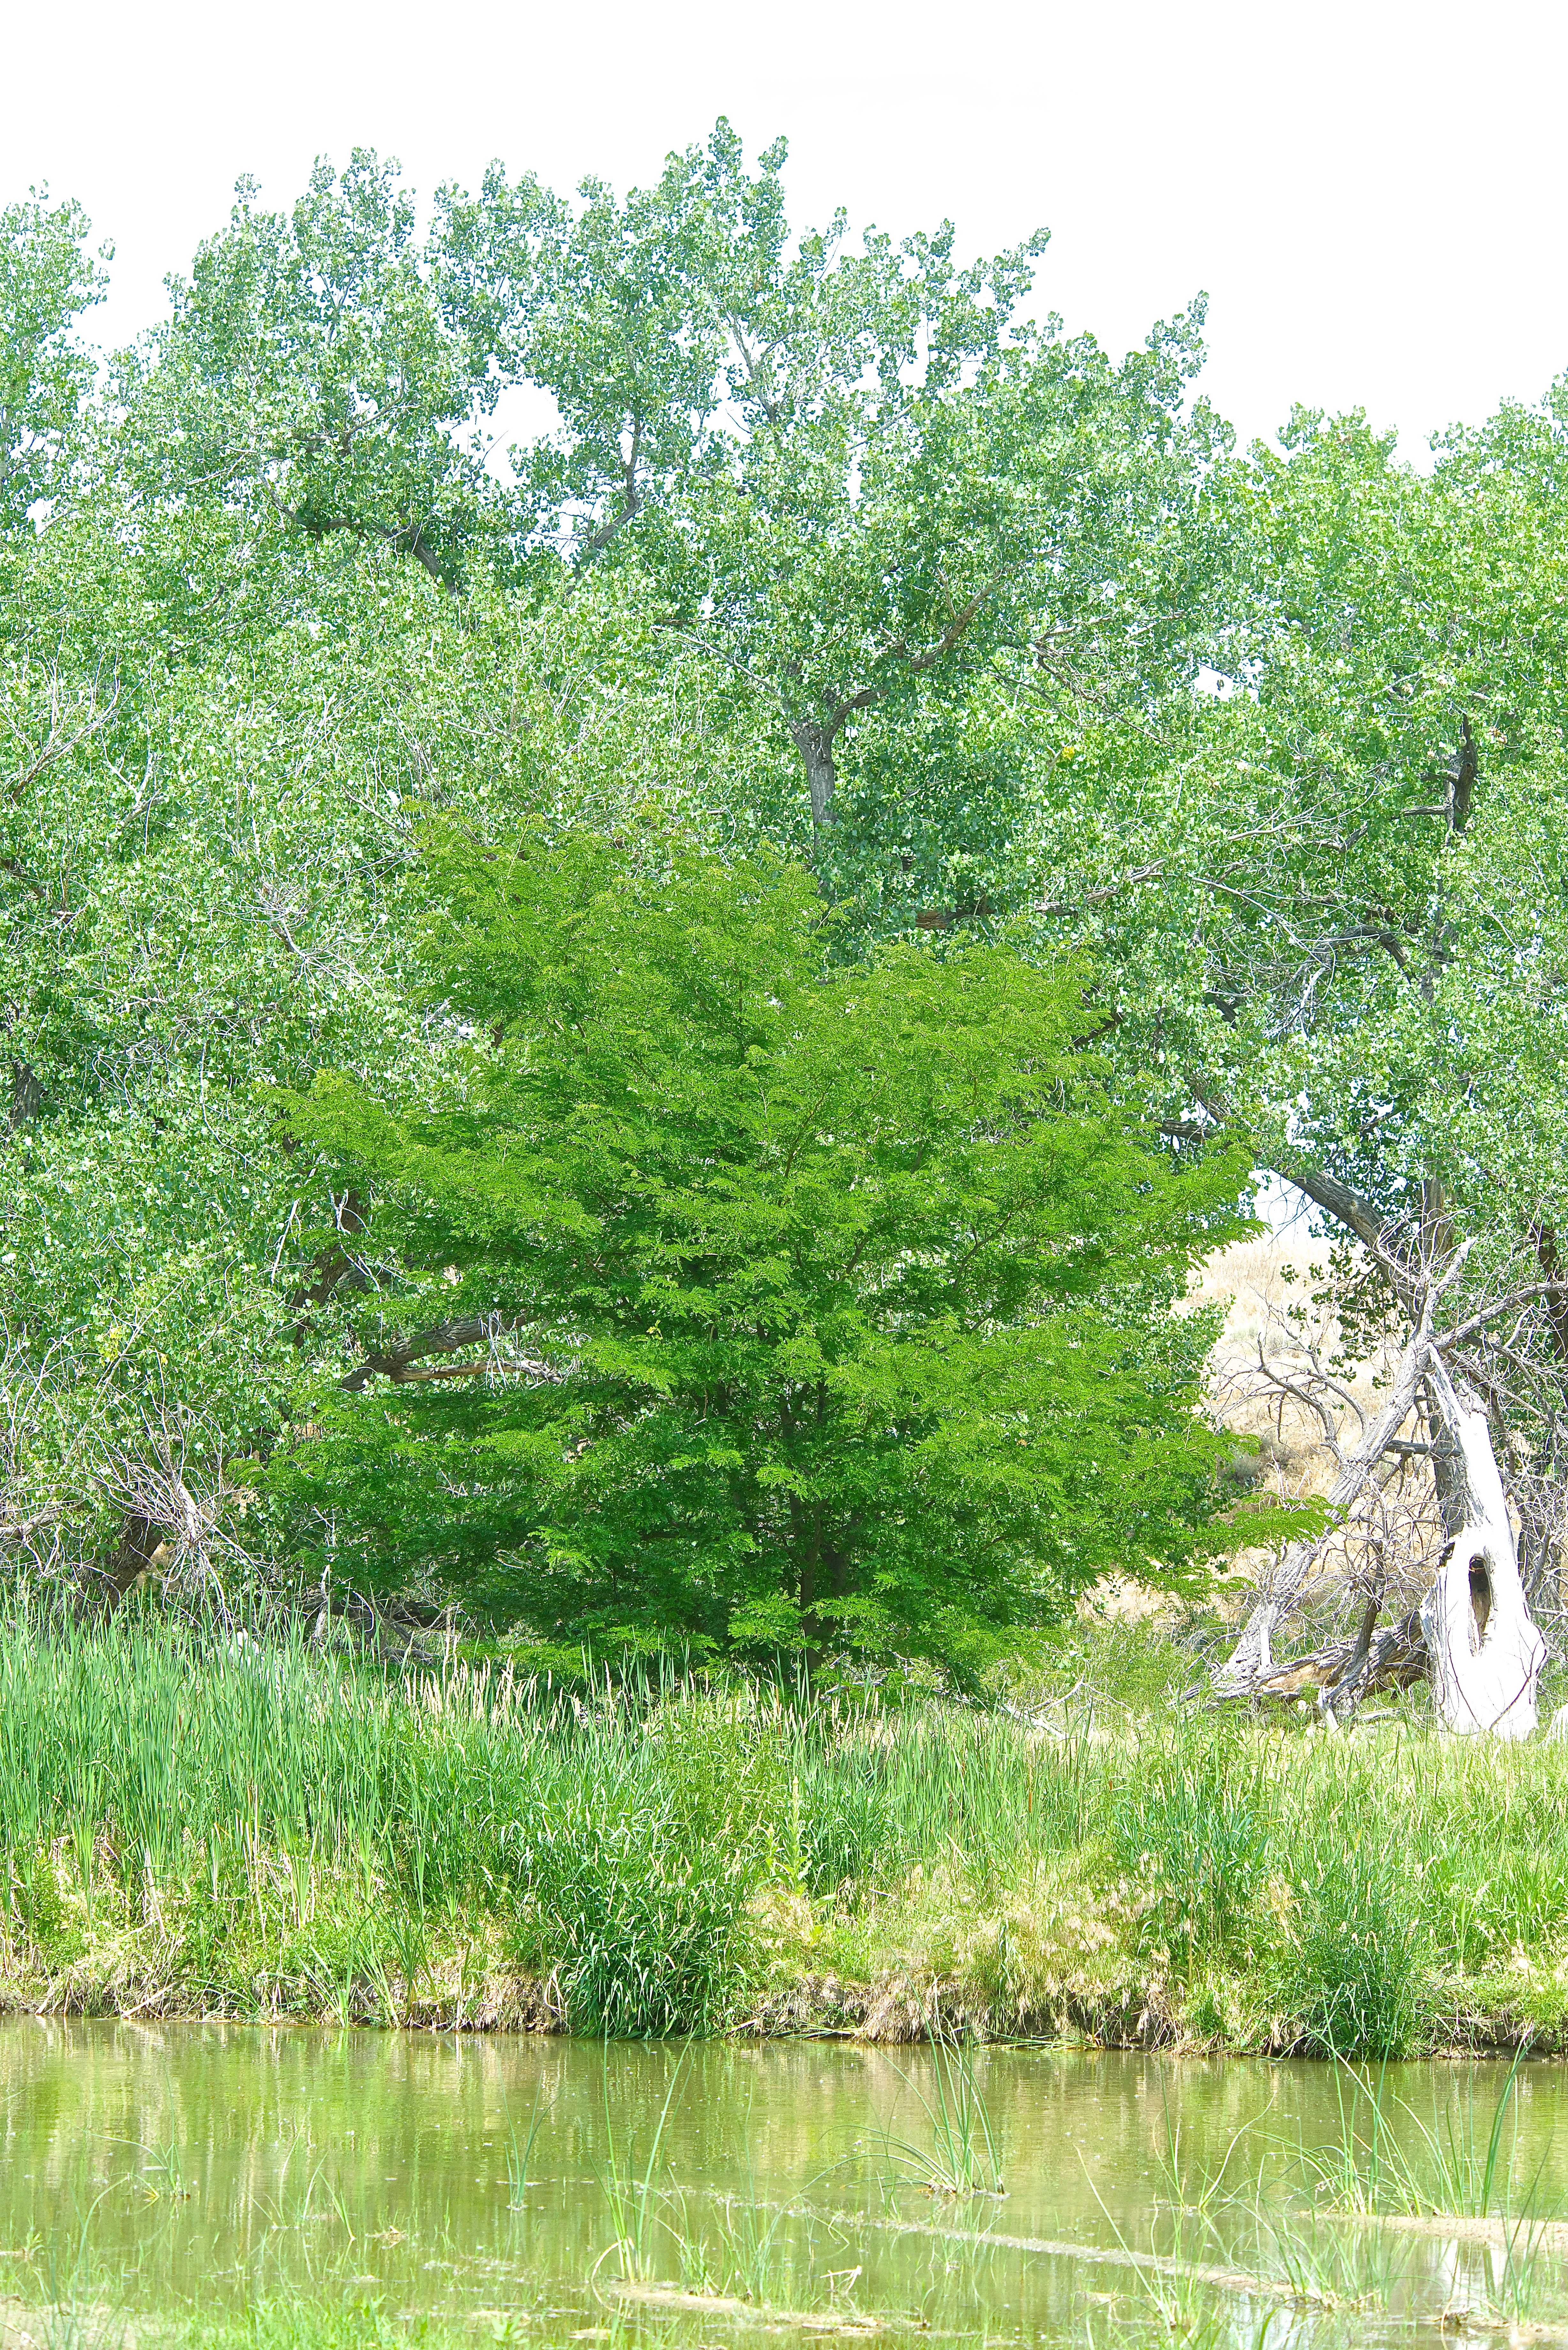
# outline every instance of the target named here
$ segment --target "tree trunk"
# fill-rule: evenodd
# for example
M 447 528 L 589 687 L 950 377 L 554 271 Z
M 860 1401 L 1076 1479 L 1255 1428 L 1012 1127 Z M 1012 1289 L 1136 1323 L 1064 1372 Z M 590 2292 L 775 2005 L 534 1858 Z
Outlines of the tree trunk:
M 1407 1344 L 1386 1407 L 1335 1480 L 1328 1500 L 1337 1514 L 1358 1500 L 1424 1385 L 1434 1430 L 1434 1466 L 1448 1538 L 1434 1586 L 1421 1605 L 1418 1619 L 1373 1637 L 1380 1594 L 1369 1606 L 1359 1638 L 1350 1651 L 1326 1652 L 1291 1669 L 1275 1669 L 1271 1638 L 1308 1579 L 1319 1545 L 1314 1542 L 1290 1545 L 1228 1660 L 1213 1676 L 1216 1696 L 1287 1696 L 1317 1686 L 1326 1710 L 1344 1720 L 1369 1688 L 1383 1680 L 1417 1678 L 1424 1661 L 1438 1718 L 1453 1731 L 1525 1738 L 1537 1727 L 1536 1687 L 1547 1650 L 1529 1608 L 1518 1566 L 1513 1533 L 1485 1410 L 1469 1390 L 1457 1388 L 1439 1353 L 1423 1329 Z
M 30 1066 L 23 1060 L 14 1059 L 11 1065 L 12 1078 L 10 1101 L 6 1122 L 14 1131 L 37 1118 L 43 1107 L 44 1091 L 42 1084 Z
M 1536 1689 L 1546 1647 L 1530 1614 L 1518 1568 L 1513 1533 L 1485 1410 L 1469 1391 L 1457 1389 L 1437 1352 L 1428 1351 L 1425 1379 L 1434 1418 L 1444 1440 L 1443 1515 L 1450 1532 L 1433 1587 L 1422 1605 L 1420 1619 L 1429 1653 L 1434 1707 L 1449 1729 L 1466 1733 L 1490 1731 L 1511 1739 L 1528 1736 L 1537 1726 Z
M 827 729 L 809 722 L 794 725 L 791 730 L 806 770 L 814 829 L 818 830 L 836 820 L 835 798 L 836 784 L 836 771 L 832 751 L 832 734 Z

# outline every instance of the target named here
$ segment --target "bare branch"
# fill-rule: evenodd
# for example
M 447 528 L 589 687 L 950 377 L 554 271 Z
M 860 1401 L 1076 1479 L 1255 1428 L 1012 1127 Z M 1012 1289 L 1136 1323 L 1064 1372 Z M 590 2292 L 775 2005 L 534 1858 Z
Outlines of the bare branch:
M 74 751 L 109 724 L 118 708 L 120 689 L 116 676 L 107 702 L 98 702 L 96 680 L 88 697 L 88 717 L 72 733 L 61 718 L 58 696 L 58 677 L 52 679 L 50 728 L 44 743 L 25 765 L 7 779 L 0 793 L 12 806 L 19 803 L 27 787 L 54 763 Z

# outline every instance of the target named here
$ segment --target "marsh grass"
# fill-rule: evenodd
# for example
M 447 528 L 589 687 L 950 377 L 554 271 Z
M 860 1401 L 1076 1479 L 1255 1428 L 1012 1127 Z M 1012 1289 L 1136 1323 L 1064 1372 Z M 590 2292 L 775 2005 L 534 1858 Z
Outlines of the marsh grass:
M 688 2233 L 671 2216 L 680 2198 L 668 2182 L 664 2159 L 665 2135 L 687 2071 L 684 2054 L 671 2072 L 655 2126 L 640 2158 L 634 2143 L 617 2141 L 607 2063 L 603 2075 L 603 2120 L 605 2152 L 596 2168 L 613 2232 L 594 2270 L 595 2281 L 607 2261 L 615 2261 L 614 2275 L 624 2281 L 641 2283 L 655 2282 L 659 2266 L 654 2249 L 661 2238 L 669 2240 L 679 2251 Z
M 916 2184 L 933 2196 L 959 2198 L 980 2194 L 1000 2199 L 1005 2196 L 1000 2153 L 988 2106 L 978 2078 L 972 2052 L 952 2040 L 938 2036 L 931 2043 L 929 2061 L 929 2094 L 911 2075 L 900 2072 L 898 2077 L 919 2106 L 927 2126 L 921 2140 L 887 2139 L 888 2158 L 909 2167 L 898 2173 L 902 2184 Z
M 29 2004 L 435 2022 L 556 2021 L 580 2032 L 641 2035 L 724 2031 L 806 1975 L 909 1989 L 903 2014 L 952 2014 L 990 2034 L 1060 2032 L 1376 2058 L 1432 2044 L 1448 2017 L 1503 2012 L 1548 2040 L 1568 2034 L 1568 1749 L 1446 1742 L 1414 1723 L 1338 1741 L 1133 1704 L 1116 1694 L 1103 1645 L 1075 1654 L 1069 1685 L 1011 1713 L 740 1686 L 573 1690 L 460 1664 L 398 1679 L 296 1643 L 212 1645 L 179 1627 L 130 1616 L 99 1629 L 0 1624 L 0 1976 Z M 1159 1679 L 1158 1642 L 1139 1630 L 1133 1659 L 1139 1690 Z
M 1385 2072 L 1374 2077 L 1343 2063 L 1335 2070 L 1339 2129 L 1328 2146 L 1304 2152 L 1304 2162 L 1320 2200 L 1363 2216 L 1456 2216 L 1468 2219 L 1506 2218 L 1514 2211 L 1518 2083 L 1524 2050 L 1517 2052 L 1488 2115 L 1469 2092 L 1449 2095 L 1426 2117 L 1389 2088 Z M 1540 2202 L 1549 2147 L 1525 2185 L 1519 2210 L 1536 2223 L 1553 2216 Z
M 73 2001 L 117 1963 L 123 1980 L 181 1982 L 203 2004 L 228 2012 L 327 2013 L 343 2022 L 393 2021 L 452 1991 L 453 1964 L 479 1946 L 483 1969 L 532 1971 L 552 1980 L 566 2019 L 579 2030 L 640 2033 L 722 2029 L 753 1977 L 751 1898 L 772 1866 L 777 1840 L 777 1748 L 745 1711 L 721 1700 L 689 1702 L 673 1738 L 660 1708 L 573 1707 L 504 1673 L 451 1671 L 391 1684 L 290 1644 L 208 1649 L 179 1628 L 126 1623 L 88 1634 L 13 1623 L 0 1629 L 0 1918 L 14 1974 L 70 1978 Z
M 1368 1855 L 1357 1845 L 1325 1860 L 1303 1887 L 1297 1928 L 1277 1977 L 1285 2006 L 1298 2020 L 1305 2053 L 1326 2056 L 1402 2057 L 1418 2042 L 1428 2010 L 1428 1941 L 1391 1854 Z
M 529 2185 L 535 2177 L 534 2156 L 541 2125 L 543 2085 L 535 2093 L 527 2126 L 521 2135 L 507 2108 L 504 2110 L 507 2137 L 505 2154 L 509 2191 L 509 2208 L 516 2212 L 524 2210 Z

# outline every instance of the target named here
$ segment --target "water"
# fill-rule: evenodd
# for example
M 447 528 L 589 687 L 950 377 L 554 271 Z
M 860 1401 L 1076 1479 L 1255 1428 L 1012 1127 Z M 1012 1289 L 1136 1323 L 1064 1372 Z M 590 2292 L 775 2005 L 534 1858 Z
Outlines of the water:
M 1330 2216 L 1344 2190 L 1314 2187 L 1311 2155 L 1336 2145 L 1351 2088 L 1325 2066 L 1184 2062 L 1052 2049 L 979 2051 L 972 2059 L 1008 2194 L 929 2192 L 943 2087 L 929 2053 L 809 2042 L 690 2047 L 28 2019 L 0 2027 L 0 2285 L 16 2307 L 57 2303 L 122 2314 L 239 2310 L 259 2296 L 376 2296 L 391 2315 L 429 2313 L 558 2341 L 604 2325 L 632 2339 L 711 2344 L 756 2338 L 755 2309 L 803 2314 L 824 2334 L 879 2318 L 884 2331 L 992 2343 L 1199 2339 L 1228 2344 L 1494 2340 L 1481 2316 L 1546 2321 L 1568 2312 L 1568 2262 L 1534 2221 L 1568 2206 L 1568 2074 L 1551 2063 L 1523 2068 L 1506 2110 L 1492 2199 L 1534 2214 L 1509 2255 L 1458 2230 L 1422 2235 Z M 1390 2067 L 1382 2093 L 1408 2167 L 1438 2189 L 1445 2166 L 1477 2184 L 1506 2067 Z

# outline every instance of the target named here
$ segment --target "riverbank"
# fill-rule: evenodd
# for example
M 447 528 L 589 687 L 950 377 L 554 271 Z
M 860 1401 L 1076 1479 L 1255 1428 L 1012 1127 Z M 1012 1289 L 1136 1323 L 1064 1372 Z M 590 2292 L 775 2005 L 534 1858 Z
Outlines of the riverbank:
M 1568 1749 L 1447 1741 L 1412 1710 L 1345 1736 L 1182 1714 L 1166 1694 L 1190 1662 L 1130 1628 L 1114 1636 L 1124 1699 L 1077 1683 L 1028 1721 L 930 1702 L 889 1711 L 826 1700 L 803 1712 L 756 1690 L 590 1703 L 492 1669 L 432 1671 L 389 1681 L 300 1648 L 211 1647 L 155 1625 L 58 1637 L 16 1625 L 0 1632 L 0 2006 L 13 2010 L 631 2033 L 826 2032 L 892 2042 L 944 2031 L 1216 2051 L 1371 2055 L 1514 2045 L 1568 2047 Z

